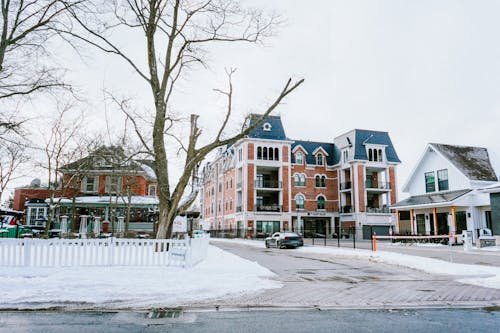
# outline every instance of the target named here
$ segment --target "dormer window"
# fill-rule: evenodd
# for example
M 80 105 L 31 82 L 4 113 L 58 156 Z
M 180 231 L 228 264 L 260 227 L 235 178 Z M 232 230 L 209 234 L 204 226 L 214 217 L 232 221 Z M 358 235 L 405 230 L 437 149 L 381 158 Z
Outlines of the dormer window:
M 368 160 L 370 161 L 379 162 L 383 162 L 383 151 L 382 149 L 372 148 L 368 148 L 367 150 Z
M 263 124 L 262 129 L 267 132 L 270 132 L 272 129 L 272 127 L 270 123 L 267 122 Z
M 303 156 L 302 152 L 298 152 L 295 154 L 295 158 L 296 164 L 303 164 Z
M 323 154 L 319 153 L 316 158 L 317 158 L 317 165 L 322 165 L 324 164 L 323 159 Z

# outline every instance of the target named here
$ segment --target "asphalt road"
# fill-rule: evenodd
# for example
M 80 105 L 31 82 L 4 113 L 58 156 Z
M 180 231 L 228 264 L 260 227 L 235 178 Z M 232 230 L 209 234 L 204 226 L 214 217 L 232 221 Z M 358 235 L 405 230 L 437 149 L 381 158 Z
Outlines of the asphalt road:
M 133 312 L 0 312 L 0 333 L 33 332 L 31 333 L 96 332 L 118 333 L 129 332 L 209 333 L 214 332 L 220 333 L 287 332 L 307 333 L 312 332 L 362 332 L 498 332 L 500 320 L 500 312 L 482 309 L 417 309 L 413 310 L 311 310 L 277 311 L 181 312 L 174 318 L 150 318 L 147 313 Z
M 468 285 L 457 282 L 458 276 L 434 275 L 406 268 L 360 260 L 344 259 L 324 254 L 309 254 L 290 249 L 270 249 L 251 247 L 233 243 L 213 242 L 214 245 L 249 260 L 254 261 L 276 273 L 276 279 L 283 283 L 283 288 L 275 289 L 243 297 L 217 300 L 198 304 L 198 306 L 212 306 L 216 304 L 221 308 L 242 307 L 303 307 L 329 309 L 355 308 L 408 308 L 441 307 L 469 307 L 500 306 L 500 290 Z

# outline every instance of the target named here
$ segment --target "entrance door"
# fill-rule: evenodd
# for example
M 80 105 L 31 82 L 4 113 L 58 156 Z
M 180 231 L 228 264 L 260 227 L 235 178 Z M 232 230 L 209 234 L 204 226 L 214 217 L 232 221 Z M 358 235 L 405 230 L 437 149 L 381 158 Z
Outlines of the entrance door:
M 445 235 L 449 234 L 448 217 L 448 213 L 437 213 L 437 226 L 438 230 L 437 230 L 439 235 Z

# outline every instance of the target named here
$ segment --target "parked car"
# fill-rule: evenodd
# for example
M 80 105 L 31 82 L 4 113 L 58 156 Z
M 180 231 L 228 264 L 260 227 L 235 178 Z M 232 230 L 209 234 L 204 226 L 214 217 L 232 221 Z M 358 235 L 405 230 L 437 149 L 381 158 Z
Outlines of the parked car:
M 272 247 L 281 248 L 295 248 L 303 245 L 303 237 L 295 233 L 287 233 L 277 232 L 271 235 L 273 236 L 265 238 L 265 244 L 266 248 Z

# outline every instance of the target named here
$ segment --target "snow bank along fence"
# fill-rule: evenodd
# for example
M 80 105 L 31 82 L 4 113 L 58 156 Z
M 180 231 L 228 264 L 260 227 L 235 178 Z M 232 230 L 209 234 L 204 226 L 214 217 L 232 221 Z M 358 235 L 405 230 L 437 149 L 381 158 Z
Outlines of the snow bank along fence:
M 170 266 L 192 267 L 206 258 L 209 239 L 209 235 L 198 238 L 190 238 L 178 240 L 170 239 L 125 239 L 119 238 L 97 239 L 0 239 L 0 266 L 48 267 L 93 266 Z

